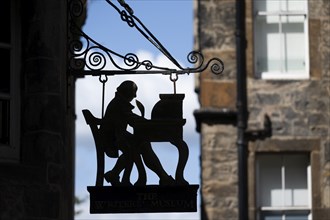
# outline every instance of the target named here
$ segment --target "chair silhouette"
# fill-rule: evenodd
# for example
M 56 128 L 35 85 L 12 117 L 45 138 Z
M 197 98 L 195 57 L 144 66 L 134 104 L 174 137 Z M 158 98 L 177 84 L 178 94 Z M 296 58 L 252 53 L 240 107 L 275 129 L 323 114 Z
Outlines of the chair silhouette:
M 102 121 L 103 120 L 92 115 L 92 114 L 89 110 L 85 109 L 82 112 L 84 116 L 86 122 L 90 127 L 94 140 L 96 149 L 97 163 L 96 185 L 97 186 L 103 186 L 104 169 L 105 161 L 104 150 L 100 142 L 99 131 L 99 125 L 100 125 Z

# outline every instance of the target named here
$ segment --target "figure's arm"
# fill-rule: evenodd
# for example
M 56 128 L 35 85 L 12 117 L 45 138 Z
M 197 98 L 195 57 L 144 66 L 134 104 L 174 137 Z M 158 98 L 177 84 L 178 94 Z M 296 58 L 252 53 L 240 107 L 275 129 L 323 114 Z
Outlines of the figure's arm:
M 143 104 L 141 102 L 136 99 L 135 101 L 138 108 L 140 112 L 142 117 L 144 117 L 145 113 L 145 108 Z
M 132 112 L 131 111 L 127 118 L 128 119 L 127 122 L 130 126 L 134 127 L 136 123 L 137 122 L 146 121 L 148 120 L 143 117 Z
M 143 117 L 136 114 L 132 112 L 129 116 L 128 119 L 128 124 L 133 127 L 135 123 L 135 122 L 139 121 L 143 121 L 148 120 Z

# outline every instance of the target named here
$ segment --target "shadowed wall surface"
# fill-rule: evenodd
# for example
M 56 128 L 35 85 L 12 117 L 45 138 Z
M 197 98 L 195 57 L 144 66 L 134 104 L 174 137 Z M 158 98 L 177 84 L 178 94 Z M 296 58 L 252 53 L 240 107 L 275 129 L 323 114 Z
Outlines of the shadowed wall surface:
M 54 0 L 46 1 L 39 0 L 29 1 L 18 1 L 13 1 L 17 6 L 15 15 L 19 29 L 16 33 L 20 43 L 20 55 L 18 59 L 19 63 L 13 64 L 21 67 L 19 71 L 19 77 L 11 80 L 19 81 L 19 88 L 20 136 L 14 137 L 20 140 L 19 155 L 14 162 L 0 161 L 0 219 L 73 219 L 74 189 L 74 108 L 73 104 L 74 90 L 72 79 L 66 74 L 67 36 L 67 0 Z M 18 117 L 16 114 L 11 117 Z

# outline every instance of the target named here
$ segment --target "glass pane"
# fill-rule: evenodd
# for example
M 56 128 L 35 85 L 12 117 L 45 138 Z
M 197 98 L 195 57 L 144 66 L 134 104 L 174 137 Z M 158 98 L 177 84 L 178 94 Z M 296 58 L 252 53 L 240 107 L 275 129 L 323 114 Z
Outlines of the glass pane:
M 267 0 L 266 3 L 266 11 L 279 11 L 280 9 L 280 2 L 283 0 Z
M 306 18 L 305 17 L 304 15 L 281 15 L 280 21 L 282 24 L 287 23 L 297 23 L 302 24 L 304 23 Z
M 281 0 L 281 9 L 284 11 L 307 11 L 307 0 Z
M 284 159 L 285 173 L 285 196 L 286 194 L 285 201 L 285 206 L 308 206 L 309 203 L 308 188 L 307 167 L 309 166 L 309 159 L 307 155 L 286 155 Z
M 279 16 L 259 16 L 256 22 L 255 33 L 255 44 L 257 63 L 257 72 L 262 72 L 279 71 L 281 68 L 281 43 L 279 31 Z
M 259 206 L 268 206 L 266 207 L 275 206 L 282 206 L 283 202 L 282 201 L 283 195 L 282 197 L 281 167 L 282 161 L 280 156 L 274 155 L 260 155 L 259 160 L 259 179 L 257 187 L 258 193 Z
M 265 211 L 261 212 L 260 220 L 308 220 L 309 211 L 307 210 L 303 210 L 301 211 Z
M 305 69 L 305 61 L 306 51 L 305 44 L 304 23 L 302 22 L 299 23 L 295 22 L 287 21 L 286 23 L 282 23 L 283 39 L 284 48 L 283 53 L 284 59 L 285 61 L 284 66 L 284 70 L 285 72 L 296 71 L 304 71 Z M 299 18 L 299 16 L 290 16 L 290 18 Z
M 10 38 L 11 34 L 10 25 L 11 20 L 10 17 L 10 0 L 3 0 L 1 1 L 0 14 L 0 25 L 1 29 L 0 36 L 0 42 L 5 43 L 10 43 Z
M 264 220 L 282 220 L 282 215 L 278 213 L 270 212 L 264 212 L 262 213 L 261 214 L 261 218 L 259 219 Z
M 10 50 L 6 49 L 0 49 L 0 63 L 1 67 L 0 72 L 0 93 L 7 93 L 7 95 L 10 91 Z
M 304 214 L 288 214 L 285 216 L 285 220 L 308 220 L 308 215 Z
M 9 143 L 9 131 L 10 129 L 9 124 L 10 110 L 9 108 L 10 104 L 9 100 L 6 100 L 0 99 L 0 143 L 3 144 L 8 145 Z
M 262 219 L 267 220 L 282 220 L 282 216 L 278 215 L 279 216 L 264 216 L 264 218 Z
M 270 12 L 289 11 L 307 11 L 307 0 L 254 0 L 254 6 L 256 10 L 257 11 Z

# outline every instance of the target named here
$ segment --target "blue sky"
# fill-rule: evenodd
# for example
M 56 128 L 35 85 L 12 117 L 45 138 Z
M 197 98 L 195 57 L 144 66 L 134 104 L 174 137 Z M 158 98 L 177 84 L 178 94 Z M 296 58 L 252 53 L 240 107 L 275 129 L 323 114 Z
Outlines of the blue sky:
M 78 219 L 186 219 L 199 219 L 199 211 L 195 213 L 125 214 L 90 215 L 87 187 L 95 184 L 96 168 L 96 153 L 91 132 L 85 122 L 81 112 L 82 109 L 88 109 L 97 117 L 101 117 L 101 109 L 102 85 L 98 81 L 98 77 L 86 77 L 77 81 L 76 104 L 77 121 L 76 126 L 76 176 L 75 191 L 77 196 L 81 198 L 87 198 L 86 202 L 75 208 L 83 212 L 75 218 Z M 178 61 L 183 67 L 191 67 L 186 58 L 189 52 L 193 50 L 193 0 L 127 0 L 126 2 L 132 7 L 136 15 L 149 29 Z M 135 30 L 122 21 L 116 11 L 103 0 L 89 0 L 87 20 L 83 30 L 94 39 L 103 45 L 121 54 L 134 53 L 142 60 L 151 60 L 154 65 L 169 67 L 174 67 L 166 58 Z M 192 112 L 199 107 L 196 93 L 194 91 L 194 75 L 180 76 L 177 85 L 177 92 L 186 94 L 183 104 L 183 117 L 188 120 L 184 128 L 184 138 L 189 147 L 190 153 L 188 162 L 185 171 L 185 178 L 192 184 L 199 184 L 200 178 L 200 163 L 199 159 L 200 153 L 200 144 L 199 135 L 195 130 L 195 122 Z M 106 86 L 106 104 L 112 99 L 116 88 L 121 82 L 127 79 L 135 81 L 138 86 L 137 99 L 143 103 L 146 109 L 146 118 L 150 118 L 150 113 L 154 104 L 159 100 L 159 93 L 173 93 L 173 85 L 168 76 L 160 75 L 127 75 L 125 76 L 111 76 Z M 176 148 L 169 143 L 152 143 L 156 153 L 167 172 L 174 177 L 178 154 Z M 148 172 L 148 184 L 157 184 L 159 179 L 152 172 Z M 113 159 L 106 158 L 106 170 L 110 170 L 114 163 Z M 135 171 L 132 175 L 132 183 L 137 177 Z M 111 1 L 120 7 L 116 0 Z
M 159 40 L 178 60 L 185 62 L 187 54 L 193 49 L 193 0 L 127 0 L 126 2 L 133 8 L 134 13 Z M 123 22 L 117 12 L 104 0 L 89 0 L 89 8 L 87 20 L 84 29 L 87 33 L 91 33 L 98 42 L 106 45 L 113 50 L 120 53 L 125 54 L 129 52 L 135 52 L 142 49 L 157 54 L 159 53 L 140 33 Z M 115 0 L 111 0 L 114 4 L 118 2 Z

